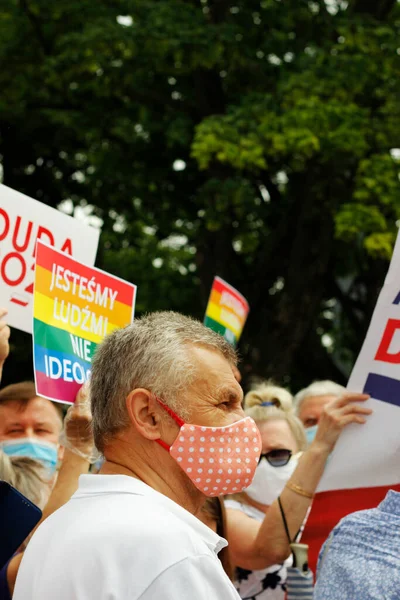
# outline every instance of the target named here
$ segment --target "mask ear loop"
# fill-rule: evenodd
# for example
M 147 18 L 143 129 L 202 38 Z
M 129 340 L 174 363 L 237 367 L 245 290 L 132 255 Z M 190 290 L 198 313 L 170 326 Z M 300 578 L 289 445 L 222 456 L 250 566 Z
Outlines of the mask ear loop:
M 172 417 L 179 427 L 182 427 L 185 423 L 174 411 L 161 400 L 158 396 L 154 395 L 155 398 L 162 408 Z M 165 449 L 168 451 L 170 450 L 171 446 L 167 444 L 167 443 L 160 439 L 154 440 Z

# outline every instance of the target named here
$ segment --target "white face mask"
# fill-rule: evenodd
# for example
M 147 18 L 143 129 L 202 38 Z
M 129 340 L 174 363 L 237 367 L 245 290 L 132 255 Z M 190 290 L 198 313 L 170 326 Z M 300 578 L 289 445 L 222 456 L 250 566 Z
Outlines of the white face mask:
M 279 467 L 275 467 L 269 464 L 267 460 L 262 457 L 257 467 L 252 483 L 245 491 L 248 496 L 255 501 L 269 506 L 276 500 L 283 490 L 287 482 L 297 467 L 301 453 L 292 456 L 286 465 Z

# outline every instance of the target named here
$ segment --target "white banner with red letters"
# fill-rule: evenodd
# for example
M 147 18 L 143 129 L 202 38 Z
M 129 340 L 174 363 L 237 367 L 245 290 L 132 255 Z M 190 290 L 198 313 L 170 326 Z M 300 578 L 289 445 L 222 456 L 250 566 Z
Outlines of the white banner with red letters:
M 10 188 L 0 183 L 0 305 L 8 309 L 7 324 L 29 333 L 32 333 L 32 311 L 35 252 L 36 240 L 40 239 L 62 251 L 89 265 L 93 265 L 96 255 L 100 231 L 80 221 Z
M 372 318 L 368 332 L 347 386 L 350 391 L 368 393 L 372 398 L 365 404 L 374 411 L 363 426 L 352 425 L 346 428 L 340 438 L 328 464 L 318 491 L 388 485 L 400 483 L 400 436 L 399 432 L 400 416 L 400 233 L 397 240 L 389 269 Z
M 314 570 L 320 548 L 333 528 L 343 517 L 352 512 L 375 507 L 382 501 L 390 488 L 400 492 L 400 285 L 400 237 L 399 233 L 390 266 L 373 315 L 368 332 L 347 386 L 349 391 L 368 393 L 371 397 L 364 405 L 374 410 L 364 425 L 353 424 L 345 428 L 329 460 L 315 498 L 305 529 L 302 540 L 309 545 L 309 563 Z

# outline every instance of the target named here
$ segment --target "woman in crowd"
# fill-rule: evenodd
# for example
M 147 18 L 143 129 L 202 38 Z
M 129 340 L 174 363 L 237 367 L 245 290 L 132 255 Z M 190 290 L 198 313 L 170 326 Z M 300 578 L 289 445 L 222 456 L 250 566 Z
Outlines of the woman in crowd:
M 253 417 L 261 431 L 263 442 L 263 453 L 252 484 L 246 491 L 226 500 L 225 504 L 230 516 L 230 523 L 234 525 L 237 512 L 259 522 L 263 521 L 267 509 L 279 495 L 295 469 L 302 452 L 306 447 L 306 440 L 303 426 L 293 413 L 293 398 L 287 390 L 267 383 L 258 386 L 246 395 L 245 400 L 246 413 Z M 255 570 L 237 567 L 235 581 L 239 593 L 242 598 L 275 599 L 283 599 L 285 595 L 286 567 L 291 565 L 291 557 L 286 561 Z M 232 545 L 230 541 L 230 548 L 232 553 Z
M 327 460 L 344 426 L 350 423 L 365 423 L 365 416 L 371 412 L 359 403 L 368 397 L 358 394 L 347 394 L 325 407 L 314 442 L 301 454 L 307 445 L 302 425 L 292 412 L 291 397 L 286 390 L 263 384 L 245 396 L 245 412 L 257 422 L 262 438 L 262 454 L 253 482 L 247 490 L 238 496 L 226 500 L 227 525 L 230 559 L 236 568 L 236 584 L 242 599 L 261 600 L 283 600 L 285 596 L 286 562 L 290 555 L 289 536 L 291 542 L 296 539 L 309 509 Z

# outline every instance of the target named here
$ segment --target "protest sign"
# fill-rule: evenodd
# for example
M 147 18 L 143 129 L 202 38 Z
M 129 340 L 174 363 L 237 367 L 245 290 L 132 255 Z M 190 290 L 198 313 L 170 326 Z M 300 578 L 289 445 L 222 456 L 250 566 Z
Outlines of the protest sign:
M 249 310 L 249 305 L 246 299 L 234 288 L 219 277 L 215 276 L 208 303 L 204 320 L 204 325 L 219 333 L 223 336 L 234 346 L 237 344 L 243 329 Z
M 64 403 L 73 403 L 80 386 L 90 377 L 91 361 L 96 347 L 106 335 L 115 329 L 130 324 L 133 320 L 136 295 L 136 286 L 93 267 L 87 266 L 48 245 L 38 241 L 36 251 L 35 286 L 34 284 L 33 337 L 34 365 L 36 388 L 38 395 Z
M 81 260 L 93 266 L 96 255 L 100 231 L 84 223 L 12 189 L 0 184 L 0 305 L 8 308 L 7 324 L 29 333 L 32 333 L 32 311 L 35 246 L 38 238 Z
M 400 411 L 400 237 L 399 233 L 389 269 L 373 315 L 367 335 L 347 386 L 349 391 L 369 393 L 371 397 L 365 405 L 373 410 L 365 425 L 352 425 L 345 428 L 331 456 L 319 486 L 317 495 L 305 531 L 304 542 L 317 537 L 319 541 L 312 551 L 310 561 L 315 560 L 317 551 L 331 530 L 342 517 L 354 511 L 376 506 L 384 497 L 388 489 L 400 489 L 400 437 L 399 433 Z

